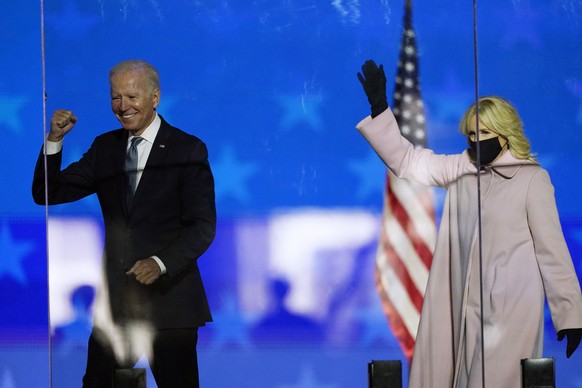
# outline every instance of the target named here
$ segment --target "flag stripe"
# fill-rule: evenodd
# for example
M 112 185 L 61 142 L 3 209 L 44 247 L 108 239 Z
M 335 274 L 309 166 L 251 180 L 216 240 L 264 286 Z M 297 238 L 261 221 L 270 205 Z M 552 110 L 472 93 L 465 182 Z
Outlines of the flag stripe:
M 410 298 L 407 289 L 403 286 L 398 277 L 394 272 L 392 268 L 388 265 L 383 252 L 381 252 L 377 261 L 379 277 L 380 277 L 382 287 L 388 298 L 394 306 L 405 328 L 411 337 L 415 339 L 419 318 L 419 313 Z
M 406 328 L 406 326 L 401 318 L 397 308 L 391 303 L 391 299 L 387 295 L 380 275 L 383 271 L 377 267 L 375 274 L 375 280 L 377 288 L 381 301 L 384 312 L 388 319 L 389 324 L 395 336 L 399 341 L 407 359 L 411 359 L 413 352 L 415 339 Z
M 409 298 L 419 312 L 421 310 L 423 297 L 423 290 L 419 290 L 406 267 L 406 261 L 403 261 L 399 255 L 395 251 L 391 243 L 385 240 L 381 246 L 385 253 L 385 255 L 380 258 L 386 261 L 385 265 L 393 271 L 398 278 L 398 280 L 404 287 L 407 291 Z
M 407 183 L 400 182 L 391 178 L 391 186 L 388 193 L 389 206 L 393 213 L 396 220 L 404 231 L 401 232 L 405 235 L 400 237 L 406 241 L 410 247 L 410 252 L 411 262 L 416 262 L 417 257 L 421 261 L 425 268 L 428 269 L 432 258 L 432 249 L 427 246 L 424 240 L 418 232 L 418 230 L 423 228 L 424 219 L 418 219 L 409 216 L 402 204 L 405 203 L 417 202 L 416 198 L 411 197 L 400 200 L 393 191 L 395 186 L 405 186 Z M 425 278 L 422 282 L 426 282 Z M 432 246 L 434 247 L 434 242 Z
M 436 242 L 436 229 L 434 226 L 435 218 L 434 214 L 432 190 L 425 187 L 413 183 L 400 180 L 391 172 L 389 172 L 391 184 L 390 189 L 399 202 L 390 205 L 404 209 L 410 220 L 414 221 L 415 231 L 415 235 L 425 246 L 429 253 L 428 255 L 427 268 L 430 264 L 430 258 Z
M 415 249 L 414 245 L 408 237 L 407 233 L 402 229 L 401 225 L 398 221 L 391 213 L 387 213 L 384 222 L 384 235 L 390 244 L 394 252 L 387 256 L 391 259 L 395 260 L 392 256 L 397 256 L 403 259 L 402 263 L 408 276 L 412 279 L 416 289 L 421 290 L 423 295 L 428 277 L 428 272 L 427 268 Z

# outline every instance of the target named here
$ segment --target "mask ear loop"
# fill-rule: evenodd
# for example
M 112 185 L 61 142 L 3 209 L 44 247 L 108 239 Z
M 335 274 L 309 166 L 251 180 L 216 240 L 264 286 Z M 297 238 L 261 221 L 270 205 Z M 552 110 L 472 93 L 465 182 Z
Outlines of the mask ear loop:
M 481 193 L 481 170 L 477 167 L 477 183 L 478 231 L 479 287 L 480 307 L 481 360 L 482 376 L 482 387 L 485 387 L 485 358 L 484 321 L 483 316 L 484 312 L 483 305 L 483 280 L 482 237 Z M 476 127 L 475 131 L 476 137 L 476 158 L 477 166 L 481 166 L 481 161 L 479 127 L 479 88 L 478 65 L 478 54 L 477 11 L 477 0 L 473 0 L 473 43 L 474 51 L 474 78 L 475 100 L 475 115 Z

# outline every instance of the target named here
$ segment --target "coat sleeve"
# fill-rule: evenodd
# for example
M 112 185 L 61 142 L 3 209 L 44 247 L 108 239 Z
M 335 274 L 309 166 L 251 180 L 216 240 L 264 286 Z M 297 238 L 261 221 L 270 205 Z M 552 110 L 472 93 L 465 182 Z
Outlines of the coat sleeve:
M 45 156 L 42 149 L 39 155 L 33 175 L 32 192 L 33 200 L 40 205 L 45 205 L 45 172 L 46 176 L 48 199 L 46 202 L 50 205 L 72 202 L 87 196 L 95 192 L 94 181 L 93 156 L 95 152 L 95 146 L 94 143 L 78 162 L 73 163 L 63 170 L 61 170 L 62 158 L 62 151 L 51 155 L 46 155 L 46 170 L 45 167 Z
M 582 328 L 582 299 L 580 285 L 563 235 L 555 200 L 553 187 L 548 174 L 545 170 L 541 169 L 532 177 L 526 200 L 528 222 L 532 236 L 536 257 L 543 282 L 546 296 L 556 331 L 569 328 Z
M 449 183 L 458 178 L 468 165 L 468 159 L 465 154 L 451 155 L 437 155 L 432 150 L 415 148 L 400 132 L 397 122 L 391 110 L 388 109 L 374 119 L 368 116 L 355 126 L 390 170 L 400 178 L 405 178 L 420 184 L 443 187 L 447 187 Z

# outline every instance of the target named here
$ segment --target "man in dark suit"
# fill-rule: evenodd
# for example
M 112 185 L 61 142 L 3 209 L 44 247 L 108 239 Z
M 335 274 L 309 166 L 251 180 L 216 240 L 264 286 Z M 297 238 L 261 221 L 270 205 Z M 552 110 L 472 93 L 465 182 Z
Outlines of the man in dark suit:
M 197 262 L 214 239 L 216 222 L 213 178 L 207 158 L 207 148 L 201 140 L 169 125 L 156 111 L 160 98 L 159 75 L 151 65 L 143 61 L 132 60 L 118 63 L 109 73 L 112 111 L 123 127 L 97 136 L 89 149 L 80 160 L 61 170 L 63 137 L 75 126 L 78 118 L 69 110 L 55 110 L 50 122 L 50 132 L 35 168 L 32 191 L 35 203 L 52 205 L 74 201 L 96 192 L 102 211 L 105 229 L 104 266 L 109 311 L 115 331 L 108 328 L 97 315 L 89 341 L 87 366 L 83 382 L 83 387 L 111 387 L 115 369 L 132 368 L 139 357 L 132 349 L 147 351 L 153 375 L 160 388 L 198 387 L 197 347 L 197 328 L 212 320 Z M 137 327 L 146 329 L 147 337 L 132 342 Z M 46 164 L 47 198 L 45 198 L 45 159 Z

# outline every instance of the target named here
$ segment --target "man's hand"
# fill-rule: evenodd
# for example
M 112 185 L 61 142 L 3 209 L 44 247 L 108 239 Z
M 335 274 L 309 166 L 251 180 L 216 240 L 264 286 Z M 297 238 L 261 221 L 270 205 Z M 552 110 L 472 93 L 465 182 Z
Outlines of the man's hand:
M 373 60 L 367 60 L 362 67 L 362 73 L 357 74 L 359 80 L 362 85 L 371 106 L 371 115 L 373 119 L 388 108 L 386 93 L 386 78 L 383 69 L 383 65 L 377 66 Z
M 72 111 L 66 110 L 56 110 L 53 114 L 50 123 L 50 131 L 48 136 L 48 140 L 53 141 L 61 141 L 67 133 L 71 131 L 77 121 L 77 117 L 73 113 Z
M 134 277 L 139 283 L 146 285 L 150 285 L 154 283 L 161 275 L 161 270 L 159 266 L 155 260 L 151 257 L 143 260 L 138 260 L 131 269 L 126 272 L 126 275 L 130 275 Z
M 574 329 L 566 329 L 558 331 L 558 341 L 562 341 L 566 335 L 567 339 L 566 355 L 569 359 L 578 347 L 581 341 L 582 337 L 582 328 L 578 328 Z

